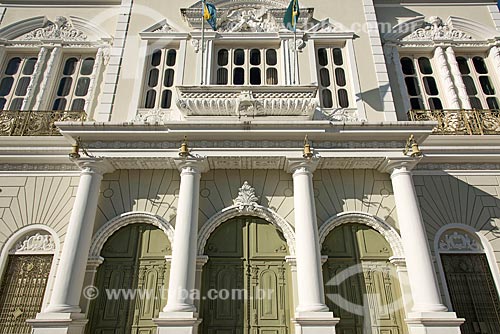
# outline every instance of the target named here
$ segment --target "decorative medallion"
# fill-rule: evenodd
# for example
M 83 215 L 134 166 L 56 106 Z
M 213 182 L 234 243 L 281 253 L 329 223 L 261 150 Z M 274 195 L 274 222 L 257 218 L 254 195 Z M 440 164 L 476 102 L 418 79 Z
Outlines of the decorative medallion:
M 478 242 L 474 237 L 465 232 L 459 231 L 452 231 L 454 232 L 449 232 L 442 235 L 439 242 L 439 250 L 442 251 L 475 252 L 482 251 L 482 248 Z
M 51 252 L 55 251 L 55 244 L 52 236 L 47 234 L 41 234 L 39 232 L 33 235 L 29 235 L 24 238 L 24 240 L 20 241 L 11 249 L 11 253 L 19 254 L 20 253 L 28 253 Z
M 87 41 L 88 37 L 84 32 L 75 28 L 70 20 L 64 17 L 60 16 L 55 18 L 55 22 L 49 22 L 48 26 L 41 28 L 36 29 L 15 39 L 18 40 L 25 41 L 40 40 L 60 40 L 76 42 L 80 42 Z
M 255 193 L 255 189 L 249 185 L 249 184 L 246 180 L 240 189 L 239 187 L 239 193 L 238 197 L 234 201 L 234 205 L 238 206 L 238 209 L 240 212 L 245 211 L 253 211 L 258 204 L 257 201 L 259 200 Z

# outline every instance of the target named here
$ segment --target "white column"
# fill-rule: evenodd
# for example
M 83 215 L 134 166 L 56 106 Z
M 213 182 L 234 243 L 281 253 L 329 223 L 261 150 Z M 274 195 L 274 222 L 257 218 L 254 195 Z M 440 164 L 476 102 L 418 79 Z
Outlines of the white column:
M 457 88 L 458 94 L 461 104 L 462 109 L 472 109 L 466 87 L 462 78 L 462 76 L 458 65 L 453 47 L 447 47 L 446 52 L 447 60 L 450 66 L 451 71 L 456 88 Z
M 103 174 L 112 170 L 109 165 L 102 161 L 91 159 L 82 159 L 79 163 L 82 169 L 79 184 L 65 239 L 60 262 L 58 268 L 50 303 L 45 313 L 80 313 L 81 310 L 79 305 L 91 242 L 98 201 L 101 182 Z
M 47 65 L 47 66 L 41 80 L 38 92 L 35 103 L 34 102 L 33 110 L 41 110 L 48 107 L 51 101 L 49 101 L 50 97 L 49 95 L 50 87 L 50 82 L 56 82 L 58 78 L 55 78 L 57 71 L 59 61 L 62 56 L 61 46 L 57 46 L 52 49 Z
M 33 103 L 33 99 L 38 92 L 36 88 L 37 88 L 41 80 L 42 70 L 45 64 L 48 51 L 47 47 L 43 46 L 40 50 L 38 54 L 37 60 L 35 65 L 31 81 L 27 89 L 27 92 L 22 104 L 21 110 L 30 110 L 31 106 Z
M 421 334 L 427 333 L 452 334 L 459 334 L 463 319 L 457 319 L 455 313 L 449 312 L 442 302 L 431 255 L 416 193 L 412 177 L 411 168 L 419 161 L 411 159 L 387 161 L 385 170 L 390 172 L 399 222 L 400 232 L 403 244 L 413 303 L 413 307 L 408 316 L 408 321 L 410 333 Z
M 458 96 L 455 90 L 455 86 L 453 81 L 452 76 L 448 67 L 448 63 L 445 55 L 443 47 L 436 47 L 434 55 L 438 66 L 437 67 L 441 80 L 443 89 L 450 109 L 460 109 L 460 104 Z
M 494 70 L 497 77 L 500 77 L 500 47 L 496 46 L 494 46 L 490 49 L 489 53 L 489 57 L 493 58 L 492 59 L 492 62 L 494 66 Z
M 95 105 L 95 98 L 98 84 L 100 76 L 101 76 L 102 66 L 104 62 L 104 56 L 105 50 L 102 46 L 97 51 L 90 81 L 88 92 L 88 96 L 85 102 L 84 109 L 88 116 L 92 116 L 90 114 L 93 109 L 91 104 L 94 103 Z

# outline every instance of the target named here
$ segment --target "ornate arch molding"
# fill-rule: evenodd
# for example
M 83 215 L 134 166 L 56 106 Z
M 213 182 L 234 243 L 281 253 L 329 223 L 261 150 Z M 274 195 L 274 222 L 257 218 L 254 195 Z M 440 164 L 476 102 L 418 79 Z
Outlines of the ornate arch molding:
M 450 16 L 445 20 L 435 16 L 426 18 L 422 16 L 404 22 L 393 27 L 391 32 L 384 35 L 384 40 L 388 42 L 394 42 L 402 45 L 409 44 L 411 45 L 416 43 L 423 44 L 430 43 L 436 41 L 442 42 L 449 41 L 453 42 L 472 43 L 477 46 L 477 42 L 494 42 L 500 36 L 498 32 L 494 29 L 478 22 L 463 17 Z
M 397 231 L 383 220 L 373 215 L 367 213 L 357 212 L 343 212 L 332 217 L 328 220 L 320 227 L 319 232 L 320 245 L 322 245 L 331 231 L 342 225 L 352 223 L 366 225 L 380 233 L 388 242 L 391 246 L 394 258 L 404 258 L 404 253 L 402 241 Z
M 289 4 L 289 0 L 214 0 L 213 3 L 216 7 L 223 8 L 236 8 L 248 6 L 256 6 L 270 8 L 286 8 Z M 196 9 L 201 8 L 201 1 L 197 1 L 197 2 L 188 8 L 192 9 Z
M 242 207 L 238 205 L 234 205 L 226 208 L 211 217 L 203 226 L 199 233 L 198 242 L 198 255 L 204 255 L 204 250 L 207 242 L 211 234 L 222 224 L 230 219 L 242 216 L 251 216 L 260 218 L 265 220 L 273 225 L 283 233 L 290 251 L 290 256 L 295 256 L 295 235 L 293 227 L 284 219 L 271 209 L 257 204 L 255 204 L 250 207 L 248 206 Z
M 7 42 L 18 44 L 25 42 L 40 42 L 43 40 L 59 40 L 69 43 L 78 43 L 83 44 L 110 43 L 112 38 L 108 33 L 92 22 L 85 19 L 74 16 L 64 17 L 60 16 L 50 20 L 45 16 L 37 16 L 10 24 L 0 30 L 0 40 Z
M 149 224 L 157 227 L 165 233 L 172 245 L 173 245 L 174 235 L 174 229 L 170 223 L 161 217 L 145 212 L 128 212 L 130 213 L 125 213 L 118 216 L 109 221 L 97 231 L 93 238 L 89 254 L 89 258 L 94 259 L 99 257 L 106 241 L 116 232 L 123 227 L 133 224 Z

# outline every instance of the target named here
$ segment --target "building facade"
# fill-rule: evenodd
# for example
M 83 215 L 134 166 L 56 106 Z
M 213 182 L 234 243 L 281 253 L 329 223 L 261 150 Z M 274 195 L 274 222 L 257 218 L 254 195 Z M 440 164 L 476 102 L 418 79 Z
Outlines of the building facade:
M 4 334 L 244 334 L 417 334 L 500 333 L 500 231 L 500 12 L 494 1 L 301 0 L 296 33 L 282 26 L 289 0 L 212 0 L 217 10 L 217 30 L 203 22 L 201 1 L 99 0 L 6 0 L 0 2 L 0 331 Z

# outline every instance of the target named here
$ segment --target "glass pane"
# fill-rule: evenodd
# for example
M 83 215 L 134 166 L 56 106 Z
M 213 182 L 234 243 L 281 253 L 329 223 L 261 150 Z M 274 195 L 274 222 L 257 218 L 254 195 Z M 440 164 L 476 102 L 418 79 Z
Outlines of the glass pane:
M 268 68 L 266 74 L 266 81 L 267 85 L 277 85 L 278 83 L 278 72 L 276 68 Z
M 86 96 L 88 93 L 90 82 L 90 78 L 86 77 L 81 77 L 83 78 L 79 78 L 77 84 L 75 94 L 77 96 Z
M 480 76 L 479 79 L 484 94 L 489 95 L 495 95 L 495 90 L 491 83 L 491 82 L 488 76 Z
M 17 57 L 11 59 L 10 60 L 6 68 L 5 74 L 8 75 L 13 75 L 17 73 L 18 72 L 21 61 L 21 58 Z
M 160 65 L 161 61 L 161 50 L 155 50 L 152 55 L 151 65 L 155 67 Z
M 463 76 L 462 78 L 466 87 L 466 88 L 468 95 L 477 95 L 477 90 L 475 86 L 475 84 L 471 76 Z
M 164 86 L 167 87 L 172 87 L 174 82 L 174 70 L 172 69 L 168 69 L 165 71 Z
M 410 100 L 411 108 L 414 110 L 423 110 L 425 109 L 423 103 L 423 101 L 419 98 L 411 98 Z
M 319 49 L 318 50 L 318 61 L 321 66 L 327 66 L 328 64 L 328 57 L 327 52 L 325 48 L 321 48 Z
M 27 92 L 28 87 L 31 81 L 31 78 L 29 77 L 22 77 L 19 81 L 16 88 L 15 95 L 18 96 L 25 96 Z
M 250 73 L 250 84 L 253 85 L 260 85 L 262 82 L 261 76 L 261 72 L 260 68 L 251 68 Z
M 435 79 L 432 77 L 424 77 L 423 79 L 426 93 L 429 95 L 438 95 L 439 93 Z
M 405 80 L 407 88 L 408 94 L 411 96 L 416 96 L 420 95 L 420 90 L 417 79 L 413 77 L 406 77 Z
M 26 75 L 32 75 L 34 71 L 35 66 L 37 62 L 37 58 L 31 58 L 26 61 L 26 62 L 23 69 L 23 74 Z
M 483 107 L 481 101 L 476 97 L 470 97 L 469 100 L 470 98 L 471 107 L 474 109 L 483 109 Z
M 159 77 L 159 70 L 157 69 L 152 69 L 150 72 L 149 76 L 148 85 L 150 87 L 156 87 L 158 83 Z
M 167 52 L 166 63 L 166 65 L 171 67 L 174 66 L 175 66 L 176 60 L 176 50 L 175 50 L 172 49 Z
M 500 107 L 498 103 L 498 101 L 496 97 L 488 97 L 487 100 L 488 108 L 491 109 L 496 109 L 496 110 L 500 109 Z
M 433 72 L 431 63 L 429 59 L 425 57 L 420 57 L 418 60 L 420 71 L 423 74 L 432 74 Z
M 17 98 L 13 99 L 9 108 L 9 110 L 13 111 L 17 111 L 21 110 L 23 102 L 23 99 L 21 98 Z
M 63 72 L 64 75 L 72 75 L 75 73 L 76 65 L 78 61 L 78 59 L 73 57 L 74 58 L 70 58 L 66 61 Z
M 87 58 L 83 61 L 82 65 L 81 72 L 80 70 L 81 75 L 90 75 L 92 74 L 95 62 L 95 59 L 93 58 Z
M 228 64 L 228 59 L 229 55 L 228 54 L 228 50 L 224 49 L 220 49 L 218 53 L 218 66 L 227 66 Z
M 278 65 L 277 64 L 277 53 L 275 49 L 268 49 L 266 52 L 266 61 L 267 65 L 272 66 Z
M 234 51 L 234 64 L 237 65 L 243 65 L 245 61 L 245 54 L 243 49 L 238 49 Z
M 323 90 L 322 91 L 322 97 L 323 107 L 326 108 L 333 108 L 333 101 L 331 92 L 329 89 L 325 89 Z
M 7 100 L 4 98 L 0 98 L 0 110 L 4 110 Z
M 224 68 L 221 68 L 217 70 L 217 84 L 220 85 L 227 85 L 228 83 L 228 70 Z
M 54 101 L 54 102 L 52 110 L 65 110 L 66 104 L 67 102 L 65 98 L 59 98 Z
M 326 68 L 322 68 L 320 71 L 320 78 L 321 86 L 325 87 L 329 87 L 331 85 L 330 78 L 329 70 Z
M 59 87 L 57 93 L 58 96 L 66 96 L 69 94 L 71 87 L 73 79 L 70 77 L 66 77 L 61 79 Z
M 85 103 L 85 99 L 76 99 L 74 100 L 73 101 L 70 110 L 73 111 L 84 111 Z
M 429 98 L 429 106 L 431 110 L 442 110 L 443 108 L 441 101 L 439 98 Z
M 12 88 L 12 87 L 14 80 L 12 77 L 5 77 L 7 78 L 3 78 L 0 84 L 0 96 L 5 96 L 9 94 Z
M 473 59 L 473 63 L 477 73 L 482 74 L 487 74 L 488 72 L 486 64 L 483 58 L 481 57 L 474 57 Z
M 162 94 L 161 108 L 165 109 L 169 109 L 171 106 L 172 96 L 172 92 L 169 90 L 164 90 Z
M 403 73 L 406 75 L 413 75 L 415 74 L 415 70 L 413 60 L 407 57 L 405 57 L 401 59 L 401 64 Z
M 155 104 L 156 96 L 156 91 L 154 90 L 150 90 L 146 93 L 146 97 L 144 107 L 145 108 L 151 109 L 154 108 Z
M 233 84 L 236 85 L 242 85 L 245 83 L 244 80 L 244 69 L 242 68 L 235 68 L 233 72 Z
M 251 65 L 252 65 L 256 66 L 261 64 L 261 54 L 260 50 L 256 49 L 252 49 L 250 52 L 250 61 Z
M 462 75 L 470 74 L 470 70 L 469 66 L 467 62 L 467 59 L 463 57 L 457 57 L 456 59 L 459 66 L 460 71 Z
M 343 64 L 342 50 L 340 48 L 336 48 L 334 49 L 333 50 L 334 64 L 338 66 L 344 65 Z
M 338 91 L 338 95 L 339 103 L 340 107 L 344 108 L 348 108 L 349 106 L 349 102 L 347 90 L 343 89 L 341 89 Z
M 346 80 L 345 71 L 341 68 L 336 68 L 335 71 L 336 81 L 338 86 L 342 87 L 346 86 Z

